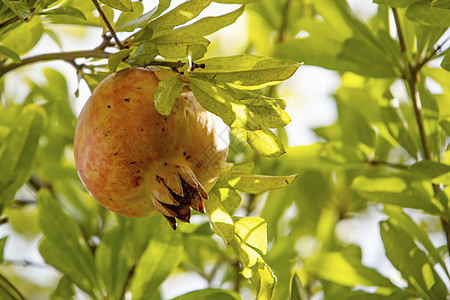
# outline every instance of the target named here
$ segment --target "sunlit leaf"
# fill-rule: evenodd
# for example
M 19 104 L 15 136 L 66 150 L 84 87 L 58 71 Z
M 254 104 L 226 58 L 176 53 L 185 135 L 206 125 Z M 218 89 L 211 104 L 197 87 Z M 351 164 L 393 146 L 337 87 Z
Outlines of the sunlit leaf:
M 143 6 L 141 1 L 134 1 L 136 2 L 132 2 L 132 11 L 130 12 L 121 12 L 118 19 L 117 20 L 114 25 L 114 28 L 117 30 L 123 25 L 138 18 L 143 15 Z
M 213 193 L 210 193 L 209 198 L 205 203 L 206 209 L 215 232 L 218 235 L 223 239 L 225 244 L 228 245 L 233 239 L 235 232 L 235 227 L 233 219 L 231 217 L 220 202 L 219 196 Z
M 48 10 L 43 11 L 41 14 L 46 15 L 68 15 L 86 20 L 88 20 L 87 19 L 83 12 L 78 9 L 74 7 L 64 6 L 59 7 L 54 9 Z
M 165 115 L 169 115 L 171 111 L 176 98 L 180 96 L 182 91 L 182 84 L 180 78 L 177 76 L 169 78 L 160 81 L 154 95 L 154 105 L 156 109 L 160 114 Z
M 260 128 L 259 122 L 248 108 L 235 99 L 224 89 L 211 82 L 201 80 L 194 78 L 190 78 L 190 87 L 200 104 L 206 109 L 222 118 L 226 125 L 252 130 L 256 130 Z
M 266 157 L 277 157 L 285 153 L 285 150 L 283 145 L 276 135 L 273 132 L 266 128 L 262 128 L 261 130 L 247 131 L 247 142 L 258 155 Z
M 218 188 L 217 190 L 220 195 L 220 197 L 222 204 L 226 210 L 233 210 L 237 208 L 241 203 L 241 195 L 235 189 L 228 185 L 229 186 Z
M 252 194 L 259 194 L 271 189 L 287 187 L 298 175 L 282 176 L 268 176 L 264 175 L 244 174 L 233 174 L 229 182 L 233 187 L 241 191 Z
M 155 44 L 151 42 L 148 41 L 141 43 L 137 49 L 130 55 L 127 62 L 134 66 L 141 66 L 149 64 L 150 62 L 154 60 L 158 53 L 158 50 Z
M 207 17 L 203 18 L 196 22 L 190 25 L 176 29 L 176 32 L 179 32 L 187 34 L 195 34 L 201 36 L 206 36 L 211 34 L 221 29 L 222 28 L 234 23 L 237 19 L 244 11 L 244 5 L 238 9 L 234 11 L 224 15 L 216 17 Z
M 229 83 L 235 86 L 246 88 L 260 88 L 266 85 L 271 85 L 276 84 L 291 77 L 300 66 L 300 64 L 290 61 L 271 58 L 253 55 L 236 55 L 238 56 L 219 57 L 206 59 L 198 61 L 199 64 L 205 64 L 205 69 L 197 69 L 191 72 L 191 77 L 195 78 L 211 80 L 212 81 Z
M 206 52 L 206 49 L 210 42 L 206 39 L 200 36 L 191 34 L 173 32 L 166 35 L 164 35 L 154 38 L 151 40 L 156 46 L 160 55 L 166 58 L 184 58 L 190 56 L 194 59 L 199 59 L 203 57 Z
M 257 217 L 245 217 L 237 219 L 236 224 L 236 234 L 232 244 L 233 247 L 238 256 L 243 268 L 242 274 L 245 278 L 249 278 L 256 289 L 257 299 L 270 299 L 272 295 L 276 280 L 275 276 L 269 266 L 264 261 L 261 256 L 267 252 L 267 225 L 264 219 Z
M 150 23 L 151 28 L 156 32 L 163 32 L 171 29 L 176 26 L 181 25 L 191 20 L 200 14 L 211 2 L 211 0 L 192 0 L 183 3 L 168 12 L 153 20 Z
M 100 1 L 109 6 L 116 9 L 127 12 L 131 12 L 133 9 L 132 3 L 131 0 L 100 0 Z
M 177 297 L 172 299 L 173 300 L 208 300 L 212 299 L 217 300 L 239 300 L 241 299 L 238 294 L 234 292 L 221 289 L 217 289 L 209 288 L 207 289 L 194 291 Z
M 124 61 L 125 58 L 127 58 L 132 50 L 130 49 L 123 49 L 118 52 L 111 54 L 110 55 L 108 61 L 108 68 L 113 72 L 115 72 L 120 64 L 120 63 Z

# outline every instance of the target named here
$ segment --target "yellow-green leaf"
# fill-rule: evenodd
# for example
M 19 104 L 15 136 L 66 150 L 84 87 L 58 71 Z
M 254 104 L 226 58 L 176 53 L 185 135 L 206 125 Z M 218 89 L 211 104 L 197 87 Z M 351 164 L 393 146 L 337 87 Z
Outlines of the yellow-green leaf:
M 210 193 L 209 199 L 205 201 L 206 210 L 208 214 L 214 230 L 216 234 L 220 236 L 224 241 L 226 245 L 230 244 L 234 237 L 235 233 L 235 227 L 234 222 L 230 215 L 225 209 L 221 203 L 219 198 L 215 193 Z
M 196 69 L 191 73 L 191 77 L 220 82 L 225 82 L 241 88 L 249 88 L 253 89 L 276 84 L 287 79 L 292 76 L 301 64 L 290 61 L 254 55 L 235 55 L 237 56 L 219 57 L 206 59 L 198 61 L 199 64 L 205 64 L 205 69 Z
M 169 115 L 172 109 L 175 99 L 181 95 L 182 89 L 182 84 L 180 78 L 177 76 L 169 78 L 160 81 L 154 95 L 154 105 L 156 109 L 160 114 L 165 115 Z
M 287 187 L 298 175 L 282 176 L 269 176 L 265 175 L 245 174 L 233 174 L 228 183 L 235 188 L 241 191 L 252 194 L 257 194 L 262 193 L 271 189 L 282 188 Z
M 131 0 L 100 0 L 100 1 L 109 6 L 116 9 L 126 12 L 131 12 L 133 9 Z

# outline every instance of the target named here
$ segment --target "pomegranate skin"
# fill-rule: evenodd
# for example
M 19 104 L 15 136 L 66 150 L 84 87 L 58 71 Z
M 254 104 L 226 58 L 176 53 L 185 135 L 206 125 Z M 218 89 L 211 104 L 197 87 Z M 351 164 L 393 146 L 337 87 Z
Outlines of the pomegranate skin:
M 160 212 L 168 219 L 171 226 L 175 229 L 176 225 L 175 217 L 189 223 L 190 207 L 202 212 L 204 208 L 203 200 L 216 181 L 226 157 L 226 150 L 218 151 L 212 115 L 201 107 L 191 92 L 185 88 L 181 96 L 176 99 L 169 117 L 159 114 L 154 107 L 153 99 L 159 80 L 153 71 L 142 68 L 129 68 L 110 75 L 99 84 L 83 108 L 79 116 L 75 132 L 74 145 L 74 157 L 79 176 L 87 190 L 101 204 L 113 212 L 130 217 L 142 217 L 151 216 Z

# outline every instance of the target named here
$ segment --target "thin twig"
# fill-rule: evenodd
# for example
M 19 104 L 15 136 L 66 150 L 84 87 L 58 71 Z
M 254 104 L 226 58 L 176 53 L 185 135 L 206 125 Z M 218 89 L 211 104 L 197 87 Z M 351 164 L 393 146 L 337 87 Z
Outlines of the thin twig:
M 4 22 L 0 23 L 0 29 L 1 29 L 16 22 L 20 20 L 21 19 L 17 16 L 14 17 Z
M 84 51 L 61 52 L 57 53 L 49 53 L 35 56 L 24 59 L 18 63 L 11 63 L 0 68 L 0 77 L 1 77 L 8 72 L 17 68 L 30 64 L 38 62 L 54 60 L 62 60 L 66 61 L 70 63 L 73 60 L 79 58 L 109 58 L 109 53 L 103 51 L 95 50 L 86 50 Z
M 119 49 L 123 49 L 124 47 L 119 39 L 116 34 L 110 23 L 99 4 L 97 0 L 92 0 L 92 1 L 96 8 L 99 13 L 99 14 L 102 19 L 113 37 L 116 42 Z
M 10 287 L 17 295 L 15 297 L 14 295 L 10 293 L 10 291 L 1 285 L 1 287 L 5 293 L 6 293 L 13 299 L 17 299 L 24 300 L 26 299 L 16 287 L 7 279 L 4 275 L 0 274 L 0 279 Z
M 422 114 L 420 108 L 420 101 L 417 94 L 417 88 L 416 84 L 417 84 L 416 78 L 414 78 L 418 75 L 413 72 L 412 77 L 408 79 L 406 83 L 409 89 L 409 90 L 413 104 L 414 111 L 419 131 L 419 133 L 423 150 L 423 158 L 426 160 L 430 160 L 431 156 L 427 141 Z
M 374 160 L 369 160 L 366 162 L 373 166 L 378 166 L 380 165 L 390 167 L 396 169 L 400 169 L 405 170 L 409 167 L 408 166 L 400 164 L 392 163 L 384 161 Z
M 406 52 L 406 45 L 402 29 L 398 14 L 398 13 L 396 8 L 392 8 L 394 19 L 396 26 L 398 38 L 399 40 L 400 48 L 402 52 Z

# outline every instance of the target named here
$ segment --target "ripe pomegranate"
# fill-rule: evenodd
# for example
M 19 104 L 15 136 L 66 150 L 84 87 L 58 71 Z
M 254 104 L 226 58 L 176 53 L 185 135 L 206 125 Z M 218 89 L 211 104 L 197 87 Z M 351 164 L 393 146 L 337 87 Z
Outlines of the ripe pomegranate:
M 145 217 L 160 213 L 165 216 L 174 230 L 176 226 L 176 218 L 187 223 L 190 219 L 190 207 L 200 212 L 204 212 L 204 199 L 208 198 L 207 192 L 211 189 L 218 177 L 227 152 L 217 148 L 214 116 L 201 107 L 191 91 L 185 87 L 181 96 L 176 99 L 170 115 L 166 116 L 159 114 L 154 107 L 153 100 L 154 94 L 160 80 L 154 72 L 148 69 L 135 67 L 119 71 L 107 77 L 98 85 L 80 113 L 75 131 L 74 148 L 75 161 L 79 175 L 85 187 L 98 202 L 112 211 L 125 216 L 134 217 Z

